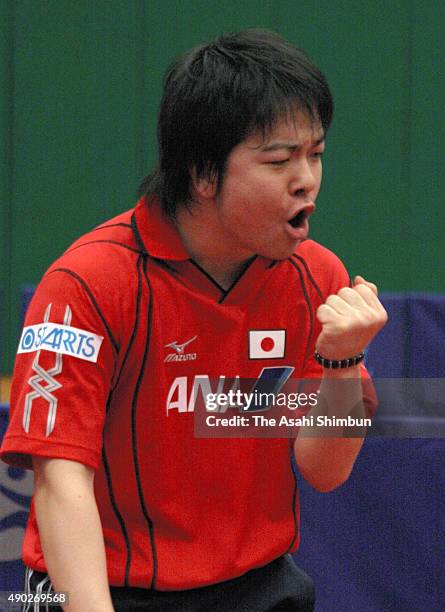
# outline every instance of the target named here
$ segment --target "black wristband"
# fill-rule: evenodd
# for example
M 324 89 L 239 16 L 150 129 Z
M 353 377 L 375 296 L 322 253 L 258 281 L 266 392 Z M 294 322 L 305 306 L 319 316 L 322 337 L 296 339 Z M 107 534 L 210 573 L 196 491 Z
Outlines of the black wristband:
M 322 367 L 329 369 L 343 369 L 351 367 L 356 365 L 360 363 L 364 358 L 364 351 L 352 357 L 346 359 L 340 360 L 335 360 L 327 359 L 323 357 L 315 350 L 314 356 L 317 362 L 322 365 Z

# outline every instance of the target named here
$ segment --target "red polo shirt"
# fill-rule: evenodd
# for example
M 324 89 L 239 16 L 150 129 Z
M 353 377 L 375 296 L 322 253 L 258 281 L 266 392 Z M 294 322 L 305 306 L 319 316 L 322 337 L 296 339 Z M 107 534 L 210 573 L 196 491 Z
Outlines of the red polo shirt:
M 322 371 L 311 355 L 320 329 L 314 311 L 330 295 L 349 283 L 348 275 L 336 256 L 311 240 L 303 242 L 294 257 L 277 263 L 257 256 L 230 289 L 225 291 L 189 257 L 173 224 L 164 218 L 157 203 L 140 201 L 135 208 L 113 219 L 76 241 L 46 272 L 29 307 L 17 357 L 12 387 L 10 424 L 1 447 L 4 461 L 30 468 L 32 455 L 65 458 L 83 463 L 96 469 L 95 492 L 103 527 L 110 584 L 173 590 L 197 587 L 233 578 L 298 548 L 298 494 L 291 458 L 290 439 L 204 439 L 194 437 L 195 384 L 197 379 L 210 381 L 239 377 L 256 379 L 264 367 L 291 366 L 296 377 L 320 377 Z M 24 542 L 24 561 L 30 567 L 46 572 L 34 511 L 32 507 Z

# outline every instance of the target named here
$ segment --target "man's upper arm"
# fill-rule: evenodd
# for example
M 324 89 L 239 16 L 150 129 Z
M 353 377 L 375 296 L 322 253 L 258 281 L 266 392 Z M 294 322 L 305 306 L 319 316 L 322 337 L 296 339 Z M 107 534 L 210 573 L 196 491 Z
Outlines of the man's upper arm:
M 3 441 L 1 457 L 7 462 L 22 467 L 31 468 L 33 456 L 61 458 L 85 464 L 94 469 L 100 464 L 103 425 L 105 420 L 106 406 L 116 366 L 116 347 L 109 333 L 109 327 L 104 320 L 110 313 L 102 314 L 82 282 L 61 270 L 46 275 L 39 286 L 28 310 L 16 360 L 11 390 L 10 422 Z

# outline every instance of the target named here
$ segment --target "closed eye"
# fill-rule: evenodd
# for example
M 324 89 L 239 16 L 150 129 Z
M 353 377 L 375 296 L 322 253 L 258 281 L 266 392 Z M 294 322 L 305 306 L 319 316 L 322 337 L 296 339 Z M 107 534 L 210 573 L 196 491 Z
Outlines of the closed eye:
M 289 161 L 289 159 L 286 159 L 282 160 L 274 160 L 266 162 L 266 163 L 274 165 L 282 165 Z

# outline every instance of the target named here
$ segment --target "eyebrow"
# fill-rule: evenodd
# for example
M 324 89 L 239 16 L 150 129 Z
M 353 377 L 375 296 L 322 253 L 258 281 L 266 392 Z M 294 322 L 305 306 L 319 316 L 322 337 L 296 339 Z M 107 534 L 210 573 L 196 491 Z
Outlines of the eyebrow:
M 278 141 L 279 142 L 274 142 L 265 145 L 260 148 L 260 152 L 267 152 L 285 149 L 292 151 L 301 150 L 302 146 L 301 144 L 295 144 L 290 142 Z M 321 135 L 311 146 L 316 147 L 325 141 L 325 135 Z

